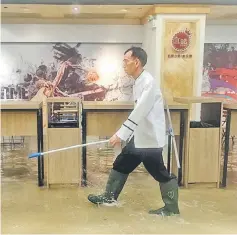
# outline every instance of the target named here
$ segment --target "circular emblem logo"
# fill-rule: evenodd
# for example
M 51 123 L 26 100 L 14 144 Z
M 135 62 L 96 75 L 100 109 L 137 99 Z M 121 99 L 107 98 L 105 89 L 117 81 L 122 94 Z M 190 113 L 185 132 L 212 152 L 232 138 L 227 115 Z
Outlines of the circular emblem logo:
M 186 29 L 185 31 L 181 31 L 175 34 L 172 39 L 172 46 L 174 50 L 179 52 L 183 52 L 188 49 L 188 48 L 190 45 L 191 37 L 191 33 L 190 31 Z

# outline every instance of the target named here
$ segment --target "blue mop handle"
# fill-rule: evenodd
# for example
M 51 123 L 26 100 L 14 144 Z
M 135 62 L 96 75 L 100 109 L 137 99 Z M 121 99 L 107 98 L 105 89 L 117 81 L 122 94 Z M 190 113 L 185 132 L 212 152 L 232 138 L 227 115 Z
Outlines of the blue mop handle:
M 99 144 L 109 142 L 109 140 L 105 140 L 103 141 L 93 142 L 85 144 L 76 145 L 68 147 L 58 149 L 52 150 L 45 152 L 40 153 L 40 152 L 30 154 L 29 157 L 30 158 L 34 158 L 50 153 L 62 151 L 70 149 L 83 147 L 85 146 Z
M 34 158 L 44 155 L 42 153 L 38 152 L 37 153 L 33 153 L 29 155 L 29 158 Z

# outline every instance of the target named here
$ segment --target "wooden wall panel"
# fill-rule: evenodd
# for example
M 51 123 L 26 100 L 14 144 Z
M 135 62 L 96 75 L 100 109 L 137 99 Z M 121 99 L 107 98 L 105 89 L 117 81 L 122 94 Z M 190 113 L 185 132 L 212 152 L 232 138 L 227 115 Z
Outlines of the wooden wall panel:
M 3 112 L 5 111 L 1 112 L 1 136 L 33 136 L 37 135 L 37 117 L 36 112 L 13 111 L 11 111 Z
M 190 128 L 190 132 L 189 155 L 189 170 L 188 168 L 189 175 L 188 177 L 189 183 L 199 183 L 197 182 L 207 183 L 218 182 L 219 176 L 219 150 L 220 132 L 220 128 Z
M 163 43 L 162 48 L 164 48 L 161 64 L 162 71 L 161 72 L 161 85 L 162 91 L 165 96 L 167 100 L 172 100 L 172 97 L 189 96 L 193 96 L 195 81 L 196 72 L 195 64 L 197 63 L 196 58 L 196 54 L 199 49 L 196 32 L 197 30 L 197 22 L 183 21 L 174 21 L 166 20 L 163 25 L 164 29 L 163 36 Z M 192 34 L 189 47 L 186 51 L 182 52 L 178 52 L 173 49 L 172 44 L 172 39 L 175 34 L 188 28 Z
M 46 155 L 48 168 L 47 171 L 47 175 L 48 185 L 53 184 L 80 184 L 81 174 L 81 148 L 70 149 L 70 150 L 53 153 Z M 49 150 L 61 148 L 81 144 L 81 136 L 80 129 L 74 128 L 48 128 L 48 146 Z

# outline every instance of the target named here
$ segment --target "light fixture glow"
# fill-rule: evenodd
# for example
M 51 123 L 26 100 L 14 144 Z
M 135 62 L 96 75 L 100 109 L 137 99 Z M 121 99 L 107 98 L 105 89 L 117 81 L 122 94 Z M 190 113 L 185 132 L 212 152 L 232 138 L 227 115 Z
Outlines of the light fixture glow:
M 117 75 L 116 74 L 120 66 L 119 62 L 117 58 L 114 58 L 110 56 L 103 56 L 103 58 L 100 58 L 98 59 L 96 69 L 98 73 L 100 78 L 98 82 L 96 82 L 102 85 L 106 85 L 111 84 L 113 77 Z
M 80 8 L 77 6 L 76 6 L 72 8 L 72 10 L 74 14 L 78 14 L 80 12 Z

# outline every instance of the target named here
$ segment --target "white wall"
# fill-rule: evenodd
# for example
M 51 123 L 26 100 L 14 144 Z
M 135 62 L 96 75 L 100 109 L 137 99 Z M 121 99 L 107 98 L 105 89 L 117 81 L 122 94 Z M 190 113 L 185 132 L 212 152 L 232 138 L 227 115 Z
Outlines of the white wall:
M 143 49 L 146 50 L 146 51 L 148 55 L 148 59 L 147 63 L 146 68 L 153 76 L 156 76 L 156 52 L 155 54 L 156 48 L 156 28 L 153 28 L 152 22 L 150 22 L 144 25 L 143 33 L 144 31 L 143 40 Z
M 35 24 L 1 24 L 1 42 L 67 42 L 108 43 L 142 43 L 143 37 L 143 25 L 57 25 Z
M 34 24 L 30 25 L 22 24 L 1 24 L 1 42 L 59 42 L 57 41 L 66 42 L 75 42 L 82 41 L 80 42 L 117 43 L 140 43 L 144 42 L 144 47 L 151 51 L 153 47 L 153 43 L 150 42 L 154 40 L 154 29 L 152 32 L 151 25 L 147 26 L 151 30 L 149 34 L 146 35 L 145 30 L 142 25 L 56 25 Z M 221 43 L 225 42 L 230 43 L 237 43 L 237 21 L 235 25 L 217 24 L 206 24 L 205 41 L 207 43 Z M 149 42 L 149 38 L 153 39 Z
M 235 25 L 220 25 L 208 24 L 208 22 L 206 26 L 205 39 L 205 43 L 237 43 L 237 21 Z

